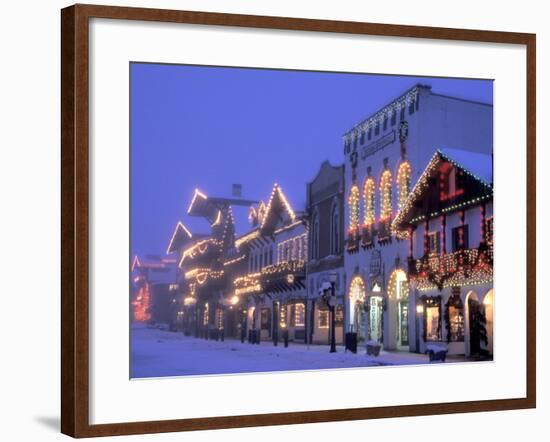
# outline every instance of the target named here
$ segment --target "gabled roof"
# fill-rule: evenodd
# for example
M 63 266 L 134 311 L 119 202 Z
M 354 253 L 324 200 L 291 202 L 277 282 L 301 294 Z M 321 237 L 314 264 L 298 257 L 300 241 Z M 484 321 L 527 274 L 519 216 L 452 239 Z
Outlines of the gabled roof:
M 444 158 L 485 184 L 492 186 L 493 178 L 493 165 L 492 156 L 487 154 L 459 149 L 447 148 L 441 148 L 437 150 Z
M 201 216 L 207 218 L 212 223 L 214 223 L 218 214 L 218 209 L 212 204 L 210 202 L 207 195 L 202 192 L 198 189 L 195 189 L 193 197 L 187 211 L 188 214 L 192 216 Z
M 141 265 L 139 259 L 137 255 L 135 255 L 133 260 L 132 262 L 131 269 L 132 273 L 134 271 L 136 267 L 141 267 Z
M 181 221 L 178 222 L 172 236 L 166 252 L 168 254 L 175 252 L 183 245 L 190 241 L 193 237 L 192 233 L 185 227 Z
M 275 184 L 272 191 L 267 207 L 265 215 L 261 225 L 261 231 L 270 231 L 274 230 L 280 217 L 286 214 L 288 217 L 290 222 L 295 222 L 296 216 L 281 188 L 278 184 Z
M 392 226 L 394 230 L 401 230 L 405 228 L 405 224 L 415 208 L 415 203 L 423 196 L 425 191 L 431 188 L 430 183 L 430 179 L 441 163 L 448 162 L 464 172 L 473 182 L 477 183 L 477 188 L 482 189 L 482 193 L 475 200 L 476 202 L 493 195 L 492 182 L 492 157 L 486 154 L 456 149 L 445 149 L 441 148 L 435 152 L 394 219 Z M 464 201 L 457 205 L 455 204 L 443 209 L 442 212 L 449 212 L 466 206 L 469 201 Z

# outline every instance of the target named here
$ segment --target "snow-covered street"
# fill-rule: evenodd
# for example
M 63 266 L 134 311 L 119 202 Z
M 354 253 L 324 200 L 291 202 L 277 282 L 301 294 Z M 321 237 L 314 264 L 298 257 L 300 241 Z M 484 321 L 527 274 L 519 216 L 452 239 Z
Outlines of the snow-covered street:
M 337 353 L 330 354 L 328 345 L 313 345 L 308 348 L 305 344 L 290 344 L 286 349 L 281 342 L 277 347 L 270 342 L 262 342 L 259 346 L 234 340 L 216 341 L 187 337 L 182 334 L 141 326 L 134 326 L 131 331 L 131 363 L 131 378 L 239 373 L 302 370 L 399 365 L 422 364 L 428 363 L 428 356 L 411 353 L 383 352 L 377 357 L 367 356 L 364 347 L 360 347 L 357 354 L 347 352 L 339 345 Z

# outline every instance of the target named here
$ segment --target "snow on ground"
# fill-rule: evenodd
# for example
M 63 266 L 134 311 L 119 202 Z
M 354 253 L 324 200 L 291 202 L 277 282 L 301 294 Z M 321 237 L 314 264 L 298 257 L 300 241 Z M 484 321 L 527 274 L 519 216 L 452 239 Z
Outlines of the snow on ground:
M 337 346 L 337 353 L 329 353 L 329 345 L 311 345 L 308 350 L 307 345 L 290 343 L 286 349 L 281 341 L 277 347 L 269 340 L 258 345 L 227 339 L 223 342 L 184 336 L 183 334 L 135 325 L 131 331 L 131 378 L 218 374 L 303 370 L 315 370 L 320 369 L 420 364 L 428 363 L 428 356 L 402 352 L 381 352 L 378 357 L 367 356 L 364 346 L 359 347 L 357 354 L 345 352 L 342 346 Z

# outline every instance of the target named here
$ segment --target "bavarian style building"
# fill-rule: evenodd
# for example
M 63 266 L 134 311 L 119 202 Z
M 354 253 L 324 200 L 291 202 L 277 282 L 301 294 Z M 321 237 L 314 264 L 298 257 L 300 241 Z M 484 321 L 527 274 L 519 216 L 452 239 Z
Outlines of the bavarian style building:
M 422 347 L 417 345 L 414 315 L 417 300 L 411 295 L 408 259 L 409 247 L 406 234 L 396 230 L 393 221 L 408 200 L 411 189 L 418 180 L 429 162 L 437 146 L 458 146 L 470 153 L 491 155 L 493 146 L 492 132 L 492 105 L 432 93 L 430 87 L 417 85 L 392 101 L 347 132 L 344 137 L 346 207 L 345 211 L 346 233 L 346 251 L 344 255 L 344 265 L 347 282 L 346 329 L 357 333 L 360 341 L 376 341 L 389 350 L 422 351 Z M 449 199 L 451 203 L 462 196 L 450 194 Z
M 492 313 L 494 296 L 492 288 L 492 192 L 493 105 L 433 93 L 429 86 L 415 85 L 345 133 L 342 165 L 321 164 L 318 174 L 307 185 L 304 211 L 294 211 L 280 185 L 274 185 L 267 203 L 236 198 L 214 198 L 195 190 L 187 215 L 201 217 L 208 223 L 209 233 L 193 235 L 180 221 L 177 225 L 166 252 L 177 257 L 179 276 L 175 285 L 179 326 L 188 334 L 211 339 L 235 338 L 254 343 L 270 340 L 276 345 L 283 340 L 311 344 L 328 344 L 331 340 L 331 317 L 323 289 L 334 286 L 334 319 L 336 343 L 342 344 L 347 337 L 381 346 L 386 350 L 425 352 L 431 345 L 445 345 L 451 354 L 482 355 L 492 354 Z M 237 236 L 232 206 L 247 206 L 251 229 Z M 134 301 L 148 292 L 140 275 Z M 135 310 L 143 316 L 144 309 L 137 305 Z

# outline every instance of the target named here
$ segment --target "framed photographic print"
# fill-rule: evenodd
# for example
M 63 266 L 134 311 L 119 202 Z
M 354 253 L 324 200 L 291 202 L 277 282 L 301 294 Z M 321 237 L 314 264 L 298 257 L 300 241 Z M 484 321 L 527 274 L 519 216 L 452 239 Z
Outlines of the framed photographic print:
M 535 224 L 535 36 L 531 34 L 101 6 L 76 5 L 62 10 L 62 433 L 81 437 L 364 419 L 536 407 Z

